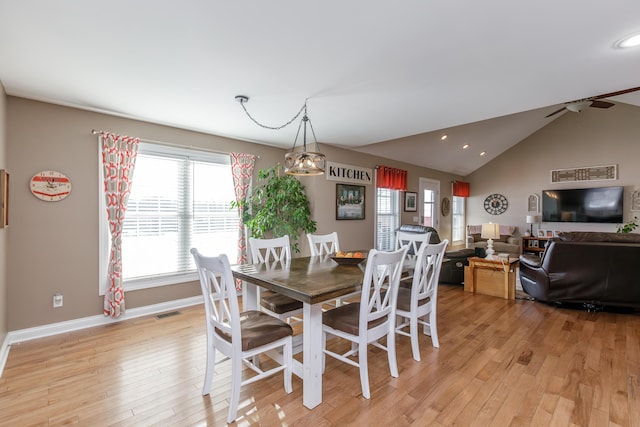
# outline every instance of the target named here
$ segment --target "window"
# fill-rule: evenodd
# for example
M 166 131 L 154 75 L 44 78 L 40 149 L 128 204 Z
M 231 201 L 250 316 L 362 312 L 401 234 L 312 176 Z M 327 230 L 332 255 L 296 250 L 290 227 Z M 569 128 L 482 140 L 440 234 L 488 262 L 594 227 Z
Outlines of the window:
M 436 226 L 434 213 L 435 209 L 435 196 L 436 194 L 434 190 L 425 188 L 423 192 L 423 196 L 424 200 L 423 205 L 423 221 L 422 225 L 436 228 Z
M 464 243 L 465 237 L 465 197 L 452 196 L 452 244 L 459 244 Z
M 395 233 L 399 226 L 400 208 L 400 191 L 381 188 L 376 188 L 376 249 L 387 251 L 395 249 Z
M 123 259 L 123 275 L 125 290 L 141 289 L 161 285 L 178 283 L 197 279 L 194 262 L 189 251 L 191 247 L 196 247 L 203 253 L 212 255 L 227 254 L 231 263 L 235 263 L 237 255 L 238 213 L 236 209 L 230 209 L 230 202 L 235 199 L 229 157 L 223 155 L 145 143 L 141 142 L 134 172 L 132 189 L 129 199 L 123 229 L 122 253 Z M 107 268 L 110 236 L 106 227 L 106 213 L 104 207 L 104 195 L 101 191 L 101 223 L 105 231 L 101 235 L 101 250 L 104 246 L 101 267 L 101 294 L 103 291 Z

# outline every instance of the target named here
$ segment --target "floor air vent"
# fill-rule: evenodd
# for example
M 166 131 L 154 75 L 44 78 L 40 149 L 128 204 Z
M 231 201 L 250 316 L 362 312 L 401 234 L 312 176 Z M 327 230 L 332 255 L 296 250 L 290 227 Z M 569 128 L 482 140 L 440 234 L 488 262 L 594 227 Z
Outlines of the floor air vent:
M 181 314 L 181 312 L 179 311 L 173 311 L 171 312 L 163 313 L 156 316 L 155 315 L 156 319 L 163 319 L 168 317 L 175 316 Z

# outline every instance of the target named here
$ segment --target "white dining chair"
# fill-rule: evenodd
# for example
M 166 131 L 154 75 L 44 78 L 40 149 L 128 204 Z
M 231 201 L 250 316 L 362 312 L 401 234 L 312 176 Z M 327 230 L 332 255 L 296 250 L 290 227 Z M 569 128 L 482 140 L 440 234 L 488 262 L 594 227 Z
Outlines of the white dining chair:
M 194 258 L 200 281 L 205 306 L 207 339 L 207 363 L 202 395 L 210 394 L 216 364 L 231 359 L 232 366 L 231 381 L 231 394 L 227 422 L 231 423 L 236 419 L 241 387 L 282 371 L 284 375 L 284 388 L 287 393 L 292 393 L 292 337 L 293 331 L 290 325 L 266 313 L 254 310 L 240 313 L 234 281 L 227 256 L 209 257 L 200 254 L 196 248 L 192 248 L 191 253 Z M 274 367 L 265 371 L 253 363 L 258 355 L 278 349 L 282 352 L 282 360 Z M 242 381 L 243 371 L 243 363 L 257 374 Z M 216 356 L 219 351 L 224 357 L 216 363 Z
M 282 237 L 269 239 L 249 238 L 249 246 L 252 259 L 252 263 L 261 263 L 265 264 L 265 268 L 270 269 L 278 265 L 286 266 L 290 263 L 291 257 L 290 240 L 288 235 Z M 257 295 L 260 309 L 280 319 L 290 323 L 292 319 L 296 321 L 301 321 L 301 315 L 303 310 L 303 306 L 302 302 L 282 294 L 262 289 L 258 286 Z
M 315 235 L 308 232 L 307 237 L 309 243 L 310 251 L 311 256 L 321 256 L 334 253 L 340 251 L 340 247 L 337 232 L 332 232 L 332 233 L 321 235 Z
M 324 256 L 336 253 L 341 250 L 340 249 L 339 241 L 337 231 L 322 235 L 315 235 L 308 232 L 307 237 L 309 244 L 311 256 Z M 334 300 L 326 302 L 327 306 L 335 307 L 339 306 L 347 302 L 353 298 L 359 295 L 359 291 L 339 297 Z
M 374 250 L 369 252 L 364 273 L 360 302 L 343 305 L 327 311 L 323 313 L 323 368 L 326 361 L 324 355 L 328 355 L 348 364 L 359 368 L 361 387 L 364 398 L 370 399 L 370 392 L 368 370 L 368 344 L 373 345 L 386 351 L 391 375 L 398 378 L 398 372 L 395 347 L 395 322 L 396 302 L 403 265 L 407 250 L 407 246 L 392 252 L 385 252 Z M 327 350 L 327 340 L 330 335 L 349 340 L 352 344 L 351 349 L 342 354 Z M 386 337 L 386 346 L 378 342 L 381 338 Z
M 418 252 L 421 246 L 429 243 L 431 236 L 431 232 L 423 233 L 416 233 L 401 231 L 396 231 L 396 242 L 395 246 L 397 250 L 403 246 L 408 246 L 408 250 L 404 266 L 405 270 L 407 273 L 403 278 L 403 280 L 410 280 L 413 275 L 413 270 L 415 265 Z
M 420 356 L 418 338 L 418 326 L 423 325 L 423 334 L 431 336 L 433 347 L 439 348 L 437 325 L 437 295 L 440 272 L 448 240 L 444 239 L 441 243 L 422 245 L 418 251 L 411 288 L 400 287 L 398 294 L 396 314 L 400 320 L 395 330 L 397 334 L 410 337 L 414 361 L 420 361 Z M 405 331 L 408 326 L 409 332 Z

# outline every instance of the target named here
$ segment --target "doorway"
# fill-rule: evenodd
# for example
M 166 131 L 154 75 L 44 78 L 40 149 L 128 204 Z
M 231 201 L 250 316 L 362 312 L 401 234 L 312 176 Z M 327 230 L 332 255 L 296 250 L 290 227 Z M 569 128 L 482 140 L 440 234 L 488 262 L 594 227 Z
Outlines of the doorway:
M 423 225 L 432 227 L 439 231 L 439 205 L 440 181 L 424 178 L 421 177 L 419 181 L 419 208 L 420 224 Z

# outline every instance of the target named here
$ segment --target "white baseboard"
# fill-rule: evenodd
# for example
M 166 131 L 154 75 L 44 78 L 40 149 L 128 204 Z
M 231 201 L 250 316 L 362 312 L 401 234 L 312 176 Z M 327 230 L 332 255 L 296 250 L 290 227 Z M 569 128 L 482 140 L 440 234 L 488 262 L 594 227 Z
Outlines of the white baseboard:
M 9 343 L 9 337 L 8 334 L 0 347 L 0 377 L 2 376 L 3 370 L 7 360 L 10 348 Z
M 17 343 L 74 331 L 87 328 L 106 325 L 144 316 L 160 313 L 204 303 L 202 295 L 193 297 L 146 306 L 129 309 L 127 309 L 123 315 L 116 319 L 102 315 L 98 315 L 30 328 L 19 330 L 9 332 L 0 349 L 0 377 L 1 377 L 9 352 L 11 345 Z

